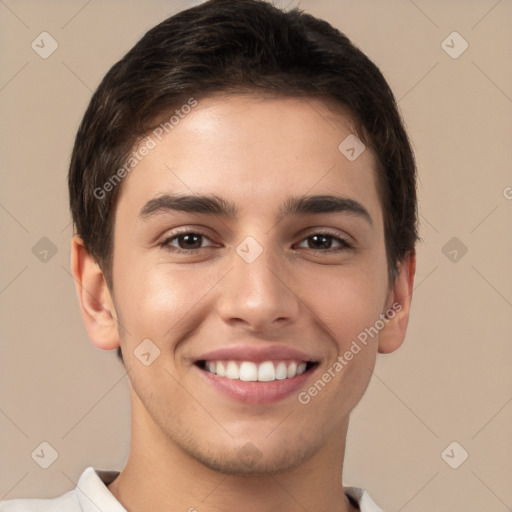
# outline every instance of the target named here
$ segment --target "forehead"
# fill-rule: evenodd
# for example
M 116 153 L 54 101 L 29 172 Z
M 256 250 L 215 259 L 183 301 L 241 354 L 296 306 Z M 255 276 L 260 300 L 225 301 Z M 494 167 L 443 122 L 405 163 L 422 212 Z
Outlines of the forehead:
M 243 95 L 215 95 L 198 101 L 193 108 L 177 112 L 170 123 L 164 124 L 150 133 L 134 151 L 145 154 L 124 179 L 117 209 L 128 215 L 137 214 L 148 200 L 163 194 L 214 194 L 220 197 L 228 197 L 242 214 L 251 207 L 258 207 L 262 213 L 270 213 L 270 205 L 281 207 L 276 201 L 288 197 L 309 194 L 340 194 L 363 202 L 373 217 L 380 217 L 374 156 L 364 145 L 355 147 L 355 131 L 351 118 L 341 106 L 334 108 L 320 99 L 304 98 L 281 98 L 247 94 Z M 356 159 L 350 158 L 354 156 L 353 146 L 357 152 L 364 150 Z M 151 149 L 139 151 L 144 145 Z

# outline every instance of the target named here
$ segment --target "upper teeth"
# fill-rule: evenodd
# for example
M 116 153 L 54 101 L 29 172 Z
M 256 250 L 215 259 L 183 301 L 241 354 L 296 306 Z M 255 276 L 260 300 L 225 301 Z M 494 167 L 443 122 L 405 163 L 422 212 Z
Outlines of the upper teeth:
M 250 361 L 236 361 L 231 360 L 227 361 L 207 361 L 204 368 L 211 373 L 223 377 L 234 380 L 267 382 L 277 380 L 292 378 L 305 372 L 306 366 L 306 362 L 286 361 L 278 361 L 280 362 L 266 361 L 258 364 Z

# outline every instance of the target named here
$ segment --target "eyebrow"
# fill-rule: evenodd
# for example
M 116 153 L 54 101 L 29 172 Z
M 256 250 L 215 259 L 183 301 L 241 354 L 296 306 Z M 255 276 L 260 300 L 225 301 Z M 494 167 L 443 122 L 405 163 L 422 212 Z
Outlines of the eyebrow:
M 214 215 L 229 219 L 236 219 L 239 213 L 238 206 L 214 194 L 204 195 L 181 195 L 163 194 L 148 201 L 139 212 L 138 218 L 144 221 L 157 214 L 173 211 L 178 211 Z M 280 209 L 278 215 L 279 220 L 287 216 L 294 215 L 330 213 L 343 213 L 360 217 L 373 226 L 372 218 L 366 208 L 358 201 L 348 198 L 331 195 L 311 195 L 309 196 L 293 196 L 288 198 Z

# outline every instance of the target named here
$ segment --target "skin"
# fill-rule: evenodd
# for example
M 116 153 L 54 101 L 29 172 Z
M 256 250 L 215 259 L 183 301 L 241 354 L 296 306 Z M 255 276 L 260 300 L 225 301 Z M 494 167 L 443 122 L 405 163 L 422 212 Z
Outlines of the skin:
M 391 353 L 403 343 L 408 321 L 415 266 L 414 253 L 402 261 L 395 283 L 388 282 L 382 210 L 377 193 L 375 161 L 369 148 L 351 163 L 337 147 L 354 130 L 348 117 L 319 99 L 261 97 L 253 94 L 205 98 L 125 177 L 117 206 L 114 231 L 113 290 L 109 290 L 98 265 L 92 260 L 78 235 L 72 242 L 72 266 L 84 320 L 93 345 L 109 351 L 121 346 L 131 385 L 132 437 L 128 463 L 109 489 L 127 510 L 180 511 L 195 509 L 209 512 L 242 509 L 249 511 L 356 511 L 342 491 L 342 469 L 349 415 L 367 388 L 378 352 Z M 245 404 L 219 393 L 203 377 L 194 360 L 210 350 L 242 344 L 254 347 L 268 342 L 296 348 L 314 356 L 318 364 L 301 390 L 306 390 L 349 349 L 352 342 L 396 301 L 402 309 L 307 405 L 300 404 L 295 393 L 271 404 Z M 237 218 L 166 210 L 142 220 L 137 216 L 145 204 L 154 197 L 165 193 L 216 194 L 238 206 Z M 289 196 L 318 195 L 349 197 L 364 206 L 373 221 L 345 212 L 278 216 L 278 209 Z M 160 357 L 146 367 L 132 353 L 143 339 L 150 339 L 160 350 Z M 187 247 L 182 238 L 163 244 L 179 230 L 204 234 L 193 253 L 179 254 L 172 249 Z M 264 249 L 256 260 L 248 264 L 234 250 L 249 235 Z M 326 231 L 352 244 L 351 250 L 331 237 L 316 245 L 310 236 Z M 251 462 L 241 456 L 249 445 L 255 456 Z

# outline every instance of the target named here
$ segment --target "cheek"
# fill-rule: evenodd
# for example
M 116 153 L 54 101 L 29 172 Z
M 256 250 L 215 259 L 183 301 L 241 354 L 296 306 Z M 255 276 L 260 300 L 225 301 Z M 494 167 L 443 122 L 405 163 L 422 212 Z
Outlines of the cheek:
M 153 262 L 144 265 L 140 259 L 137 265 L 130 265 L 126 261 L 118 266 L 118 314 L 126 329 L 124 343 L 130 346 L 140 343 L 142 339 L 149 338 L 161 347 L 171 339 L 177 340 L 183 338 L 197 323 L 197 315 L 201 309 L 201 302 L 205 296 L 215 285 L 219 279 L 214 272 L 205 273 L 191 266 L 184 266 L 177 270 L 169 265 Z
M 378 336 L 372 329 L 380 317 L 386 294 L 386 279 L 376 272 L 345 268 L 339 269 L 330 276 L 311 277 L 303 284 L 309 284 L 309 290 L 315 289 L 317 293 L 310 293 L 305 302 L 315 319 L 320 335 L 326 335 L 333 349 L 330 353 L 329 358 L 310 387 L 303 390 L 299 398 L 301 406 L 311 407 L 312 416 L 325 417 L 325 410 L 331 411 L 331 415 L 327 423 L 321 427 L 327 432 L 331 428 L 335 428 L 339 420 L 347 415 L 361 398 L 370 380 L 376 360 Z
M 382 312 L 387 292 L 387 280 L 381 269 L 373 271 L 368 268 L 349 267 L 334 269 L 330 272 L 318 273 L 303 279 L 301 288 L 308 291 L 304 295 L 303 302 L 308 305 L 309 311 L 336 342 L 339 350 L 343 350 L 365 330 L 375 324 Z

